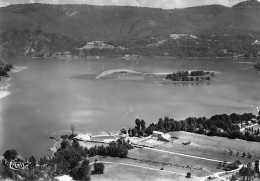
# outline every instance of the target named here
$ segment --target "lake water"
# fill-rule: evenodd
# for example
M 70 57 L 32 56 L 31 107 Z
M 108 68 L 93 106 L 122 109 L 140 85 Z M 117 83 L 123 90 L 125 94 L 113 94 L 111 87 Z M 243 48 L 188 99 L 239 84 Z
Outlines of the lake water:
M 225 113 L 230 114 L 234 112 L 238 113 L 251 112 L 256 114 L 256 107 L 260 105 L 260 74 L 251 68 L 252 64 L 260 60 L 244 59 L 239 60 L 227 59 L 205 59 L 148 57 L 140 57 L 133 60 L 125 60 L 121 58 L 103 58 L 97 59 L 85 58 L 73 60 L 63 59 L 35 59 L 19 57 L 5 58 L 5 61 L 10 62 L 17 66 L 29 67 L 25 70 L 13 74 L 8 84 L 2 92 L 4 96 L 0 101 L 0 154 L 7 149 L 16 149 L 18 153 L 26 157 L 33 155 L 38 157 L 51 154 L 48 150 L 53 144 L 48 136 L 52 133 L 70 129 L 71 123 L 75 126 L 77 131 L 86 132 L 116 131 L 124 127 L 134 127 L 134 120 L 138 117 L 144 119 L 147 124 L 157 121 L 161 117 L 167 116 L 177 119 L 183 119 L 190 116 L 211 116 L 215 114 Z M 211 84 L 183 84 L 161 85 L 152 81 L 130 80 L 97 80 L 96 76 L 104 71 L 112 69 L 128 69 L 144 73 L 169 72 L 181 70 L 192 70 L 197 69 L 210 70 L 219 72 Z

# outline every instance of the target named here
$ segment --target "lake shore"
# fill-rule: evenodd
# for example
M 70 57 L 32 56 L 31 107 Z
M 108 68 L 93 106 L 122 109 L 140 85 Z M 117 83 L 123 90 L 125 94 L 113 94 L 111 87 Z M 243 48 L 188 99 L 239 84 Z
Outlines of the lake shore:
M 1 77 L 0 86 L 0 99 L 1 99 L 9 95 L 11 93 L 8 90 L 8 89 L 11 85 L 10 81 L 13 79 L 10 77 Z M 17 73 L 22 71 L 28 68 L 29 67 L 16 66 L 10 71 L 11 75 L 13 73 Z

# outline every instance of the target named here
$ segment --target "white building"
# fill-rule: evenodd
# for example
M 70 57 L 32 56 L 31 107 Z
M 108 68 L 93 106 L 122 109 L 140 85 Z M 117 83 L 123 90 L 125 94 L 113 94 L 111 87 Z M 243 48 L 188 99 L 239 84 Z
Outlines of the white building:
M 78 134 L 75 138 L 79 140 L 85 141 L 89 141 L 91 139 L 91 135 L 87 134 Z
M 157 131 L 153 131 L 153 136 L 156 137 L 161 140 L 166 141 L 170 141 L 171 139 L 171 135 L 167 133 L 165 134 L 162 132 Z

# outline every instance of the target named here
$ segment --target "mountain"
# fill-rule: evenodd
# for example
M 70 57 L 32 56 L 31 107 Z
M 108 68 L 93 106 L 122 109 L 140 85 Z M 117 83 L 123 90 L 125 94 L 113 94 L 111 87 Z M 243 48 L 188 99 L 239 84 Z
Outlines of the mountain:
M 137 49 L 143 48 L 147 49 L 146 45 L 169 39 L 171 43 L 173 39 L 169 37 L 172 34 L 184 34 L 203 37 L 207 40 L 212 35 L 233 35 L 237 36 L 244 35 L 248 36 L 253 42 L 247 42 L 247 46 L 259 39 L 260 39 L 260 9 L 259 2 L 255 0 L 245 1 L 230 8 L 219 5 L 213 5 L 169 10 L 150 8 L 136 7 L 101 6 L 79 5 L 69 5 L 31 4 L 11 5 L 6 7 L 0 8 L 0 49 L 2 46 L 2 54 L 7 55 L 33 55 L 44 54 L 44 56 L 49 56 L 46 54 L 58 54 L 65 51 L 82 53 L 81 48 L 88 42 L 97 41 L 110 42 L 112 46 L 116 45 L 125 47 L 124 51 L 133 52 L 126 48 L 132 48 L 137 47 Z M 124 54 L 122 49 L 115 48 L 112 54 L 120 53 Z M 241 41 L 232 36 L 232 40 Z M 163 53 L 172 55 L 170 51 Z M 184 45 L 178 39 L 178 44 Z M 165 41 L 159 46 L 162 46 L 167 42 Z M 222 38 L 222 41 L 227 41 L 227 39 Z M 64 42 L 69 42 L 65 47 Z M 182 37 L 179 39 L 188 40 Z M 242 53 L 246 53 L 243 49 Z M 149 47 L 154 49 L 154 46 Z
M 260 6 L 260 2 L 257 0 L 250 0 L 242 2 L 241 2 L 233 6 L 235 8 L 255 8 L 253 7 L 259 8 Z

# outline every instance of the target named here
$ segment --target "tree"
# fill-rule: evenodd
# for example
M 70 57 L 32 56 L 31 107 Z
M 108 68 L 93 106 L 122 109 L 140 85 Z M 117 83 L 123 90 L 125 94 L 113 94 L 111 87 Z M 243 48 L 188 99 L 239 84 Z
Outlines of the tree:
M 5 151 L 5 153 L 3 155 L 5 159 L 9 162 L 12 160 L 15 160 L 13 159 L 17 158 L 18 154 L 16 150 L 12 149 L 14 150 L 9 150 Z
M 30 169 L 32 169 L 36 167 L 36 160 L 34 156 L 32 156 L 27 160 L 30 162 L 31 162 L 29 166 Z
M 191 178 L 191 173 L 189 171 L 186 176 L 186 178 Z
M 61 148 L 64 149 L 68 148 L 70 145 L 69 141 L 65 139 L 61 142 Z
M 127 130 L 124 128 L 123 128 L 120 130 L 121 134 L 127 134 Z
M 142 130 L 146 130 L 145 129 L 146 124 L 144 120 L 142 119 L 140 122 Z
M 72 147 L 77 149 L 81 146 L 80 145 L 78 141 L 74 139 L 72 145 Z
M 237 180 L 235 176 L 236 175 L 232 175 L 231 179 L 229 180 L 232 181 L 236 181 Z
M 74 178 L 73 179 L 77 180 L 81 180 L 88 181 L 90 180 L 90 171 L 91 169 L 89 164 L 89 160 L 84 160 L 81 165 L 82 166 L 78 166 L 76 167 L 72 170 L 70 175 Z
M 94 166 L 94 170 L 93 173 L 96 174 L 103 174 L 104 172 L 105 167 L 104 164 L 99 162 L 98 164 L 95 160 Z
M 138 129 L 134 128 L 132 130 L 132 136 L 136 136 L 137 132 L 137 130 Z
M 239 171 L 239 176 L 240 174 L 243 178 L 243 181 L 244 181 L 247 174 L 247 168 L 243 166 Z
M 140 126 L 141 125 L 140 121 L 141 123 L 140 119 L 137 118 L 135 121 L 137 130 L 139 131 L 140 130 Z
M 254 171 L 257 173 L 259 173 L 259 160 L 256 160 L 255 163 L 254 167 Z

